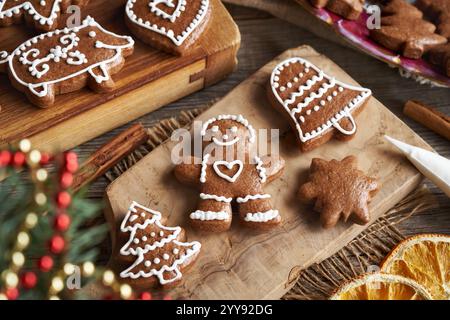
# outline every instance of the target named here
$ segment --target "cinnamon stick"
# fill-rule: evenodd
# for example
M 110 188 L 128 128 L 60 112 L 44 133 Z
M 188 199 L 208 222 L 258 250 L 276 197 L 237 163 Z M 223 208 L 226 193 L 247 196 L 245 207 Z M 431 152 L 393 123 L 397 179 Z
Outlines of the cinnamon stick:
M 149 137 L 147 132 L 141 124 L 135 124 L 105 144 L 88 158 L 80 167 L 74 177 L 72 188 L 75 191 L 79 190 L 80 188 L 101 176 L 112 167 L 135 150 L 139 146 L 143 143 L 148 140 Z
M 420 123 L 431 130 L 450 140 L 450 117 L 446 115 L 432 107 L 418 101 L 410 100 L 406 102 L 403 110 L 404 114 L 405 114 L 414 120 Z

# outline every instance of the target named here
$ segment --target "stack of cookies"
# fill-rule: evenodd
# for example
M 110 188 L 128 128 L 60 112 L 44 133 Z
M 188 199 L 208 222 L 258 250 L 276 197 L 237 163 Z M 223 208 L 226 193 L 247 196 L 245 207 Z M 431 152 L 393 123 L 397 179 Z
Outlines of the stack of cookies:
M 433 64 L 441 68 L 442 72 L 450 76 L 450 37 L 450 0 L 417 0 L 412 4 L 406 0 L 384 0 L 382 1 L 367 1 L 367 4 L 381 3 L 381 27 L 369 31 L 370 37 L 384 47 L 398 53 L 407 58 L 414 59 L 424 58 Z M 358 20 L 361 16 L 366 0 L 309 0 L 312 5 L 317 8 L 325 8 L 338 15 L 348 20 Z

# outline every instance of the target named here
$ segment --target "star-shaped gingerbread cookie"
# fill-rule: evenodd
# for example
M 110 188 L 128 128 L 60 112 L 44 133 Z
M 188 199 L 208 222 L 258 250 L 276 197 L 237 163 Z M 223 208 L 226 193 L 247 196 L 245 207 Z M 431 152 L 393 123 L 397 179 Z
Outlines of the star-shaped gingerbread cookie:
M 431 17 L 438 25 L 438 33 L 443 36 L 450 40 L 450 0 L 417 0 L 416 4 L 418 8 L 425 12 L 425 14 Z
M 407 58 L 416 59 L 420 59 L 424 53 L 434 46 L 443 44 L 447 42 L 446 38 L 436 33 L 436 26 L 433 24 L 423 19 L 422 14 L 416 7 L 402 0 L 391 0 L 382 10 L 381 28 L 370 30 L 370 35 L 372 39 L 387 48 L 400 53 Z
M 302 201 L 309 202 L 315 201 L 315 205 L 314 210 L 320 212 L 320 218 L 324 228 L 333 228 L 342 216 L 345 222 L 350 216 L 355 223 L 360 224 L 366 224 L 370 219 L 368 204 L 379 189 L 379 184 L 376 178 L 368 177 L 361 171 L 357 169 L 357 158 L 354 156 L 348 156 L 341 161 L 335 160 L 328 161 L 317 158 L 313 158 L 310 168 L 309 181 L 301 186 L 299 192 L 299 197 Z

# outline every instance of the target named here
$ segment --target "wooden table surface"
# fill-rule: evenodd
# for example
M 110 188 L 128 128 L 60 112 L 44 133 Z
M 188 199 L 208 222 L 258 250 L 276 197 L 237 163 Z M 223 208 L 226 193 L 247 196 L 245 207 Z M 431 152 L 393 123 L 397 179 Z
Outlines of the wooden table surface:
M 398 71 L 374 59 L 350 49 L 327 41 L 297 27 L 260 11 L 231 5 L 226 5 L 239 26 L 242 37 L 242 44 L 238 56 L 239 61 L 238 68 L 232 75 L 222 82 L 151 113 L 135 121 L 143 123 L 145 127 L 150 127 L 162 119 L 177 115 L 181 111 L 206 105 L 215 99 L 221 98 L 234 87 L 266 63 L 285 50 L 306 43 L 333 60 L 362 85 L 372 89 L 378 99 L 411 127 L 438 152 L 445 157 L 450 158 L 450 142 L 403 115 L 402 110 L 403 104 L 410 99 L 416 99 L 435 106 L 444 113 L 450 114 L 450 90 L 443 88 L 432 88 L 427 85 L 421 85 L 410 79 L 401 78 Z M 402 222 L 399 226 L 400 230 L 406 235 L 421 233 L 443 233 L 450 234 L 450 199 L 428 182 L 427 184 L 438 200 L 441 207 L 414 216 Z M 82 159 L 86 158 L 103 144 L 129 126 L 129 124 L 112 131 L 80 146 L 76 150 Z M 95 198 L 102 198 L 107 182 L 106 178 L 102 178 L 91 185 L 89 196 Z

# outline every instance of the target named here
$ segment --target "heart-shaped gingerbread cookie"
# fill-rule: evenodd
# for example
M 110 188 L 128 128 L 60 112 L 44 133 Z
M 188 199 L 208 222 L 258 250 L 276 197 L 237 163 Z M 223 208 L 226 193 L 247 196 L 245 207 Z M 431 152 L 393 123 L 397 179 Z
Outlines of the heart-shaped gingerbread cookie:
M 297 133 L 297 139 L 302 151 L 308 151 L 328 141 L 335 135 L 338 139 L 346 140 L 352 137 L 356 132 L 356 123 L 353 117 L 360 112 L 371 95 L 371 90 L 346 84 L 327 75 L 320 69 L 304 59 L 296 57 L 285 60 L 275 67 L 270 78 L 269 90 L 269 98 L 274 107 L 287 117 L 292 127 Z
M 156 48 L 172 53 L 181 55 L 185 53 L 199 37 L 205 28 L 208 22 L 210 14 L 210 4 L 208 0 L 128 0 L 126 7 L 126 23 L 135 36 L 144 42 Z

